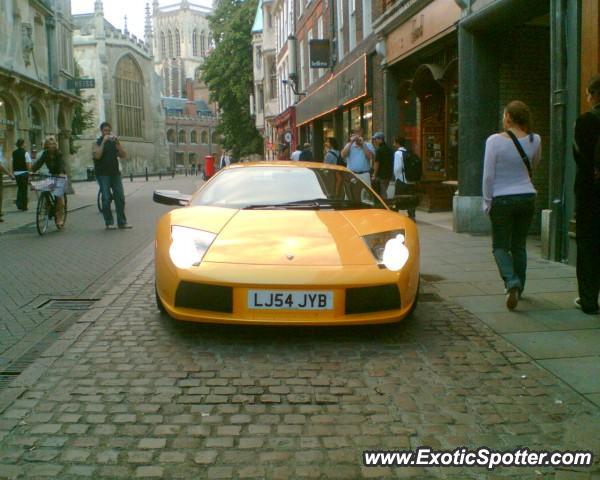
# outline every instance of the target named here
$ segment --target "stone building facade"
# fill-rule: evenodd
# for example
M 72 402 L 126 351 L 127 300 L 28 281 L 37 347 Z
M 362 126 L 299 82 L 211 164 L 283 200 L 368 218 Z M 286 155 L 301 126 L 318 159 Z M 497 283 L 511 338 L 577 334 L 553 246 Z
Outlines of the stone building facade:
M 154 0 L 152 18 L 153 24 L 152 37 L 155 71 L 161 78 L 163 96 L 184 98 L 188 96 L 187 83 L 188 78 L 192 80 L 194 98 L 208 103 L 208 89 L 200 80 L 201 68 L 213 45 L 207 17 L 212 12 L 211 8 L 199 5 L 183 0 L 179 3 L 159 8 L 158 0 Z
M 93 164 L 91 149 L 93 142 L 99 135 L 98 125 L 104 121 L 110 122 L 114 131 L 121 139 L 129 159 L 121 164 L 124 174 L 145 172 L 146 167 L 150 173 L 167 169 L 169 162 L 166 143 L 165 116 L 160 100 L 160 79 L 154 71 L 154 61 L 150 46 L 140 39 L 116 28 L 104 19 L 102 0 L 96 0 L 94 13 L 73 16 L 75 28 L 73 39 L 74 53 L 82 77 L 95 79 L 95 88 L 83 90 L 82 95 L 87 101 L 84 108 L 93 112 L 93 126 L 81 135 L 77 143 L 80 148 L 73 163 L 73 172 L 81 176 Z
M 25 138 L 27 150 L 40 149 L 44 138 L 49 135 L 57 136 L 60 150 L 64 153 L 68 169 L 72 170 L 69 142 L 74 108 L 80 101 L 73 90 L 68 88 L 68 82 L 74 78 L 74 66 L 72 54 L 72 28 L 70 0 L 56 0 L 52 3 L 33 0 L 26 2 L 14 0 L 0 0 L 0 149 L 5 159 L 9 159 L 18 138 Z

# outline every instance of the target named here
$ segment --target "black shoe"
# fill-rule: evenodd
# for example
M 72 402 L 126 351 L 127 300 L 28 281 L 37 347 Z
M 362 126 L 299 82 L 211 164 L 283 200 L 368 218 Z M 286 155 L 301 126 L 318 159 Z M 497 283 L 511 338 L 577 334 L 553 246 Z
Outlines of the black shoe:
M 584 313 L 594 315 L 594 314 L 598 314 L 600 311 L 599 309 L 591 310 L 583 309 L 581 303 L 581 301 L 579 297 L 578 297 L 574 300 L 574 304 L 576 308 L 582 310 Z

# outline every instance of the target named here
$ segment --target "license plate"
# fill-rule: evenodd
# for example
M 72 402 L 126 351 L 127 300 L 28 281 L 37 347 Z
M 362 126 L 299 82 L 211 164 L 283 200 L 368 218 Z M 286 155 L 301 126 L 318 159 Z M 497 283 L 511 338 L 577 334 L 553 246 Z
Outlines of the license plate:
M 248 290 L 248 308 L 253 309 L 270 309 L 293 310 L 333 310 L 333 292 L 327 291 L 294 291 Z

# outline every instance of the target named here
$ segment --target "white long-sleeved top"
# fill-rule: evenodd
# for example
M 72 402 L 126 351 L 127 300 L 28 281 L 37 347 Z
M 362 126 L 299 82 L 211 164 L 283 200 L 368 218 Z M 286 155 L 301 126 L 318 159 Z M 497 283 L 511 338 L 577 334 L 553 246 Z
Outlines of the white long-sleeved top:
M 407 150 L 402 146 L 395 151 L 394 156 L 394 164 L 393 166 L 394 178 L 404 183 L 410 184 L 415 183 L 406 180 L 404 165 L 404 154 Z
M 493 198 L 498 196 L 536 193 L 525 165 L 515 145 L 510 137 L 500 134 L 495 134 L 488 137 L 486 142 L 482 186 L 483 208 L 486 213 L 490 211 Z M 532 169 L 536 167 L 541 158 L 541 139 L 539 135 L 533 134 L 518 139 L 530 161 Z

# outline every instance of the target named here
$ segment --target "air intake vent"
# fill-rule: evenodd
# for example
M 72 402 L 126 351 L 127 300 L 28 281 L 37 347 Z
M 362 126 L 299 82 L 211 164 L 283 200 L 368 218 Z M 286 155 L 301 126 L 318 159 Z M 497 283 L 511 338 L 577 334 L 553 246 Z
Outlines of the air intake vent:
M 351 288 L 346 290 L 346 297 L 345 310 L 346 314 L 370 313 L 374 312 L 398 309 L 401 307 L 400 293 L 396 284 L 391 284 L 371 287 Z
M 175 300 L 175 306 L 178 307 L 229 313 L 233 312 L 233 291 L 231 287 L 185 282 L 181 282 L 178 287 Z

